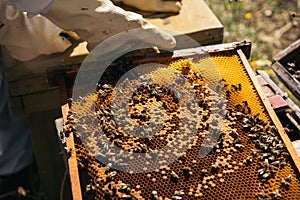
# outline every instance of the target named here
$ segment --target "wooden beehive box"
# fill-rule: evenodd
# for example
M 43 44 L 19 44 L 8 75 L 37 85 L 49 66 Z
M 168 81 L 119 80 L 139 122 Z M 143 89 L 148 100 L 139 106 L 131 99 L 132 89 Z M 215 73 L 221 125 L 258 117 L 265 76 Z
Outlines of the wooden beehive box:
M 180 35 L 183 34 L 189 36 L 203 46 L 205 45 L 216 44 L 222 43 L 223 39 L 223 26 L 214 14 L 205 3 L 203 0 L 183 0 L 182 4 L 183 4 L 181 11 L 178 15 L 152 14 L 142 13 L 151 23 L 163 29 L 169 30 L 173 31 L 177 33 L 176 40 L 181 40 L 185 39 Z M 180 48 L 191 48 L 188 44 Z
M 299 100 L 300 100 L 300 51 L 300 39 L 297 40 L 297 41 L 292 44 L 273 58 L 273 62 L 271 67 L 282 81 Z

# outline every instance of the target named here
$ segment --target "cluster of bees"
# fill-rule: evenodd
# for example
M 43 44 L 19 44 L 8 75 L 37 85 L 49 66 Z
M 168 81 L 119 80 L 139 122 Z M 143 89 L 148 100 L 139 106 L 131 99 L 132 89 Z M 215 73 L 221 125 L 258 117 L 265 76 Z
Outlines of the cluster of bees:
M 99 84 L 96 93 L 88 95 L 70 103 L 71 107 L 64 130 L 63 137 L 68 137 L 69 133 L 73 133 L 76 147 L 76 154 L 81 173 L 87 173 L 84 196 L 87 199 L 149 199 L 153 200 L 184 199 L 241 199 L 299 199 L 300 185 L 294 164 L 276 128 L 270 120 L 262 119 L 259 114 L 253 113 L 250 102 L 239 98 L 245 86 L 238 82 L 226 81 L 227 77 L 218 79 L 210 88 L 196 63 L 185 59 L 170 63 L 167 69 L 158 69 L 146 75 L 140 75 L 135 79 L 125 81 L 117 87 L 109 84 Z M 156 133 L 145 138 L 151 132 Z M 165 82 L 177 84 L 170 84 L 164 85 Z
M 290 73 L 291 73 L 293 77 L 299 81 L 300 81 L 300 68 L 293 62 L 288 62 L 286 67 Z

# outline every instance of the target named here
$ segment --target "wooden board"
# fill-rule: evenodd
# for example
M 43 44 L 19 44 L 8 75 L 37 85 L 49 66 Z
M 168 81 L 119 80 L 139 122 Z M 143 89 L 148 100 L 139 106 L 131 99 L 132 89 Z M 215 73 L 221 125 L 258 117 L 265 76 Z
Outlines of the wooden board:
M 57 87 L 56 89 L 43 92 L 35 93 L 22 96 L 22 97 L 24 108 L 25 113 L 32 113 L 41 112 L 53 109 L 58 109 L 59 108 L 61 104 L 60 97 L 59 89 Z
M 38 112 L 32 113 L 28 115 L 29 126 L 31 131 L 31 138 L 39 174 L 40 184 L 40 193 L 44 195 L 46 199 L 53 200 L 59 199 L 62 181 L 66 170 L 63 159 L 61 151 L 59 145 L 55 127 L 54 120 L 61 116 L 61 111 L 57 109 L 47 110 L 49 111 Z
M 223 26 L 217 18 L 205 3 L 203 0 L 183 0 L 182 5 L 182 9 L 178 15 L 164 16 L 164 14 L 153 15 L 145 18 L 153 24 L 163 29 L 174 31 L 180 34 L 185 34 L 195 40 L 201 45 L 215 44 L 222 43 L 223 37 Z M 175 37 L 180 40 L 182 38 L 180 35 Z M 186 49 L 189 46 L 185 46 Z
M 70 156 L 67 161 L 68 163 L 70 179 L 71 184 L 71 188 L 72 192 L 73 200 L 82 200 L 82 196 L 80 184 L 79 174 L 78 169 L 78 165 L 76 157 L 75 147 L 73 133 L 72 133 L 68 136 L 70 137 L 66 137 L 66 144 L 67 150 L 71 151 L 70 152 Z M 66 122 L 67 120 L 67 116 L 69 109 L 68 105 L 66 104 L 61 107 L 63 116 L 63 121 Z
M 170 30 L 175 33 L 175 38 L 181 41 L 185 39 L 182 35 L 186 35 L 190 37 L 196 41 L 201 45 L 215 44 L 222 43 L 223 39 L 223 26 L 214 14 L 206 4 L 203 0 L 182 0 L 182 7 L 180 13 L 176 14 L 170 13 L 160 13 L 146 12 L 121 4 L 120 6 L 126 10 L 138 13 L 142 15 L 151 23 L 157 26 L 162 29 Z M 186 46 L 181 46 L 177 49 L 187 48 L 191 48 L 190 44 L 186 44 Z

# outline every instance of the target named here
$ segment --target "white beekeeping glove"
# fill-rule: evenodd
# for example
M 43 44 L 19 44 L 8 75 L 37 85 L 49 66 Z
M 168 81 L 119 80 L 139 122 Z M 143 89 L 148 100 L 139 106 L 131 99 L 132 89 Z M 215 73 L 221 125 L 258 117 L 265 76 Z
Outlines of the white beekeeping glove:
M 4 5 L 1 0 L 0 1 L 0 44 L 6 47 L 10 53 L 12 57 L 20 61 L 28 61 L 37 57 L 40 55 L 48 55 L 53 53 L 62 52 L 71 46 L 71 42 L 64 37 L 59 35 L 64 31 L 43 16 L 36 16 L 29 18 L 23 13 L 18 11 L 14 6 Z
M 172 12 L 177 13 L 180 11 L 181 7 L 181 1 L 179 0 L 111 0 L 115 3 L 122 3 L 129 6 L 136 8 L 140 10 L 146 11 L 157 12 Z
M 47 13 L 41 13 L 57 25 L 65 30 L 70 30 L 76 32 L 82 40 L 86 40 L 88 43 L 88 48 L 92 49 L 97 45 L 106 39 L 114 35 L 133 29 L 140 29 L 136 35 L 136 38 L 131 39 L 141 40 L 146 43 L 155 45 L 156 46 L 169 49 L 176 46 L 176 42 L 173 36 L 163 31 L 146 21 L 142 16 L 132 12 L 128 12 L 116 6 L 109 0 L 55 0 Z

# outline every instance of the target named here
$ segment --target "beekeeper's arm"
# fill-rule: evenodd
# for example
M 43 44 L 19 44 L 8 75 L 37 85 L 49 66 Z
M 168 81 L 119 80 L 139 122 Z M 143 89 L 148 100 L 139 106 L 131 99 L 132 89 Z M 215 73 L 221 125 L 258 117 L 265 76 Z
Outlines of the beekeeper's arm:
M 33 15 L 39 13 L 45 16 L 62 29 L 76 32 L 82 40 L 88 41 L 88 48 L 92 49 L 97 45 L 106 39 L 116 34 L 133 29 L 139 29 L 136 39 L 163 48 L 173 48 L 176 44 L 175 39 L 169 34 L 156 27 L 145 20 L 142 16 L 132 12 L 128 12 L 116 6 L 110 0 L 32 0 L 2 0 L 9 4 L 14 4 L 21 11 L 26 11 Z
M 10 53 L 12 57 L 20 61 L 27 61 L 35 58 L 40 55 L 46 55 L 65 51 L 72 44 L 67 39 L 60 35 L 63 31 L 46 18 L 41 16 L 37 16 L 30 18 L 24 13 L 17 10 L 15 6 L 6 5 L 0 0 L 0 45 L 5 46 Z

